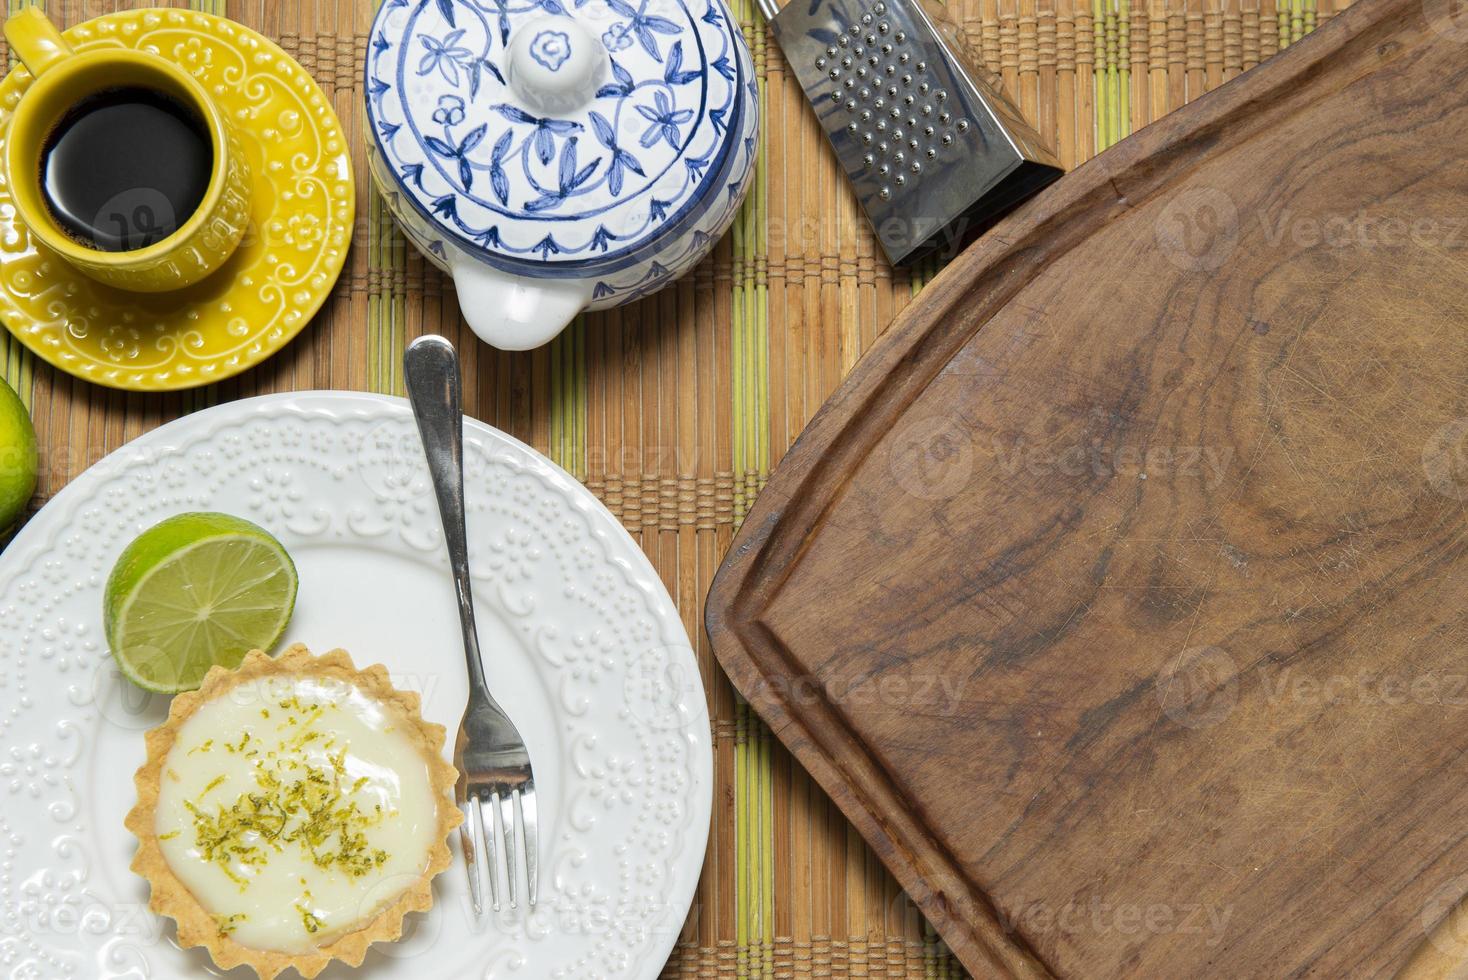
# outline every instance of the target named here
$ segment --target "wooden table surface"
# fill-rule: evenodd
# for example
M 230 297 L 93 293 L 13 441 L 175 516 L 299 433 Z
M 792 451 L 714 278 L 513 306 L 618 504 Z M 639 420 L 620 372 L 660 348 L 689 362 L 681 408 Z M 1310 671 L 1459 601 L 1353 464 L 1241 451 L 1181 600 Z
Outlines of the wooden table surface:
M 349 265 L 325 308 L 291 346 L 259 368 L 208 388 L 175 395 L 138 395 L 103 389 L 52 370 L 0 332 L 0 372 L 31 409 L 40 442 L 41 474 L 35 509 L 100 457 L 159 424 L 214 404 L 268 392 L 334 388 L 401 393 L 399 362 L 404 343 L 423 332 L 445 333 L 462 349 L 466 376 L 466 410 L 539 448 L 585 482 L 626 526 L 657 566 L 684 617 L 702 664 L 715 733 L 716 798 L 704 879 L 666 975 L 692 977 L 949 977 L 962 972 L 858 836 L 733 692 L 710 656 L 701 626 L 703 596 L 740 520 L 775 463 L 855 361 L 949 256 L 896 272 L 883 262 L 805 102 L 749 1 L 735 4 L 763 75 L 765 132 L 759 179 L 735 225 L 710 258 L 676 286 L 630 307 L 582 318 L 555 343 L 527 355 L 498 353 L 475 341 L 459 319 L 451 284 L 403 242 L 368 185 L 362 150 L 362 60 L 374 5 L 366 0 L 194 0 L 191 6 L 237 19 L 275 39 L 308 69 L 330 97 L 356 147 L 358 219 Z M 1257 0 L 1155 0 L 1133 7 L 1124 0 L 964 0 L 950 5 L 972 41 L 1069 167 L 1239 73 L 1306 33 L 1344 3 L 1282 0 L 1261 10 Z M 132 3 L 48 0 L 46 12 L 65 26 Z

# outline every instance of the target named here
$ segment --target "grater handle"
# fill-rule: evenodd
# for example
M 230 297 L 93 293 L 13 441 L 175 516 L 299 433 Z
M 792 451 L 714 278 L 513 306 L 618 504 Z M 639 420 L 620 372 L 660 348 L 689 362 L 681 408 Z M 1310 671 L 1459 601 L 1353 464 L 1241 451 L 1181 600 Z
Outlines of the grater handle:
M 767 21 L 772 21 L 780 11 L 780 8 L 774 0 L 754 0 L 756 6 Z

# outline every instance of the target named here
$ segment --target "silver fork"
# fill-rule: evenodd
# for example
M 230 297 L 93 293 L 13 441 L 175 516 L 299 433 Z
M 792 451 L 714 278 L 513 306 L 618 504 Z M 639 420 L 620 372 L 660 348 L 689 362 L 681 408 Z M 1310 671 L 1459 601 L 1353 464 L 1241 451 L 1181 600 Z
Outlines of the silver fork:
M 469 701 L 456 738 L 455 763 L 459 771 L 455 800 L 466 815 L 460 833 L 475 915 L 482 915 L 483 906 L 476 844 L 476 829 L 485 846 L 493 910 L 500 910 L 498 855 L 503 856 L 510 908 L 517 907 L 517 840 L 523 841 L 528 903 L 533 909 L 537 901 L 538 855 L 538 824 L 533 773 L 526 745 L 515 725 L 488 690 L 479 651 L 467 555 L 463 477 L 463 424 L 460 373 L 455 349 L 445 338 L 429 335 L 412 342 L 404 356 L 405 382 L 423 444 L 438 503 L 457 596 L 470 684 Z

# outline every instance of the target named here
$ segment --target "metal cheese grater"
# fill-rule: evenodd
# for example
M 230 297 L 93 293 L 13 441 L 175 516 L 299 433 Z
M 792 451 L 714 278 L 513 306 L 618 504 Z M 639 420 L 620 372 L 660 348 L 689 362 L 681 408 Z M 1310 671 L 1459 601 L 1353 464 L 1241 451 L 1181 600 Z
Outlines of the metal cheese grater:
M 794 0 L 781 11 L 772 0 L 757 0 L 851 182 L 888 258 L 895 264 L 916 258 L 971 227 L 988 222 L 1061 175 L 1061 166 L 997 85 L 992 84 L 962 59 L 957 28 L 930 15 L 916 0 Z

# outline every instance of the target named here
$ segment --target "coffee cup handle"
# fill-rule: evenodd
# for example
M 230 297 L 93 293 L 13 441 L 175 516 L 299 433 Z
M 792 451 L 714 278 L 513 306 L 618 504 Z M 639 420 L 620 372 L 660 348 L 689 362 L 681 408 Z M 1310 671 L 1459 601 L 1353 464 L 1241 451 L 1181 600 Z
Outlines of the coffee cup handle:
M 452 272 L 462 316 L 475 334 L 491 346 L 504 350 L 521 351 L 540 347 L 557 336 L 592 299 L 592 282 L 584 279 L 530 279 L 500 272 L 472 259 L 461 259 L 452 263 Z
M 29 7 L 4 21 L 4 34 L 8 44 L 33 76 L 39 76 L 52 65 L 73 53 L 72 49 L 55 25 L 36 7 Z

